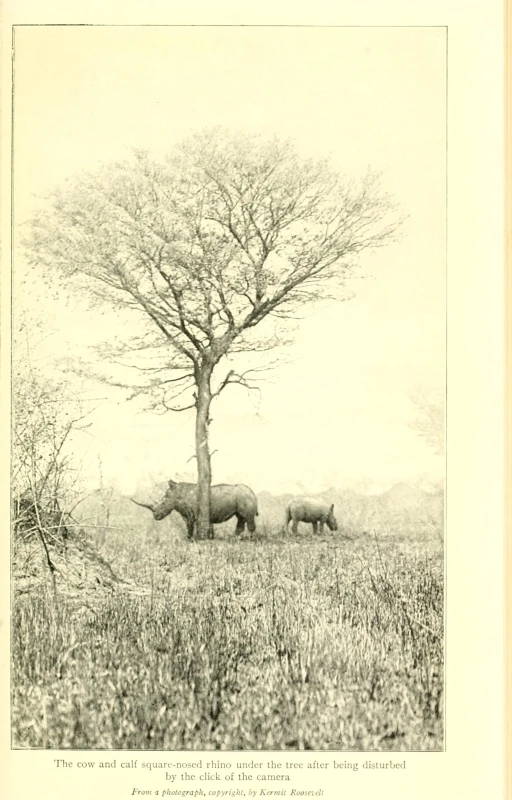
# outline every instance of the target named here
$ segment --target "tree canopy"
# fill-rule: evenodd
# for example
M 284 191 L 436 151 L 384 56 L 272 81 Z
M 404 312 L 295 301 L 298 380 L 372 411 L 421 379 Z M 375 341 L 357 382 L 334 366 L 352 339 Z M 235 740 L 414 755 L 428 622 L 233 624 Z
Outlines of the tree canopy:
M 398 227 L 390 199 L 379 188 L 378 178 L 370 173 L 357 184 L 336 174 L 326 161 L 301 160 L 289 143 L 250 137 L 232 137 L 216 131 L 194 136 L 163 161 L 152 159 L 147 153 L 135 152 L 133 159 L 112 164 L 96 172 L 75 177 L 53 194 L 49 204 L 32 220 L 27 241 L 32 262 L 76 280 L 96 301 L 134 310 L 149 322 L 147 334 L 137 343 L 131 335 L 111 348 L 111 355 L 140 353 L 165 344 L 165 360 L 151 371 L 150 390 L 161 386 L 164 401 L 182 389 L 205 353 L 215 365 L 226 354 L 270 350 L 283 340 L 274 323 L 255 330 L 267 317 L 275 323 L 293 317 L 304 304 L 334 296 L 343 299 L 346 282 L 357 266 L 361 251 L 387 244 Z M 217 388 L 237 380 L 237 376 L 224 374 Z M 171 384 L 168 369 L 179 371 Z M 162 367 L 166 378 L 157 377 Z

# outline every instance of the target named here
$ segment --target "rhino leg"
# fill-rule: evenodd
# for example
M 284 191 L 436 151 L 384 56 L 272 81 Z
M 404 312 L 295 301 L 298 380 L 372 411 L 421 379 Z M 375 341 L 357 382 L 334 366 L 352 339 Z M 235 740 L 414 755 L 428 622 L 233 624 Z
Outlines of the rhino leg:
M 193 539 L 194 533 L 195 524 L 193 518 L 189 518 L 186 520 L 187 526 L 187 535 L 189 540 Z
M 298 532 L 298 520 L 294 518 L 292 524 L 292 530 L 294 534 L 297 534 Z
M 312 522 L 313 535 L 317 533 L 317 522 Z
M 251 517 L 246 519 L 246 521 L 247 527 L 250 533 L 254 533 L 256 530 L 256 524 L 254 518 L 255 517 Z
M 245 519 L 239 515 L 237 513 L 237 525 L 235 531 L 235 535 L 239 535 L 244 532 L 245 526 Z
M 324 530 L 324 522 L 325 521 L 321 520 L 319 522 L 319 533 L 322 534 L 323 534 Z
M 213 540 L 214 538 L 214 529 L 213 524 L 210 524 L 208 534 L 208 538 Z
M 284 533 L 288 533 L 289 523 L 291 518 L 289 509 L 287 509 L 285 514 L 284 527 Z

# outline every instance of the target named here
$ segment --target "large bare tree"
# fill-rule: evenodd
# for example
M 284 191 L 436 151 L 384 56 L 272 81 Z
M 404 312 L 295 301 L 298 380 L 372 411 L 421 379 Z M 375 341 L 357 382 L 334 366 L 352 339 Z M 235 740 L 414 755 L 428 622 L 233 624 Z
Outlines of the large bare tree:
M 140 377 L 136 390 L 152 395 L 162 410 L 196 409 L 195 440 L 198 476 L 197 536 L 205 537 L 208 531 L 211 466 L 208 435 L 212 400 L 231 384 L 251 385 L 251 371 L 232 368 L 229 357 L 271 350 L 283 342 L 282 330 L 302 306 L 331 297 L 345 299 L 347 282 L 359 265 L 361 253 L 390 242 L 400 224 L 392 203 L 380 187 L 378 179 L 370 173 L 357 182 L 335 173 L 327 161 L 301 160 L 290 143 L 247 136 L 233 136 L 215 129 L 189 138 L 164 161 L 136 151 L 133 158 L 75 178 L 54 192 L 42 211 L 32 220 L 26 242 L 32 263 L 47 274 L 56 269 L 96 302 L 131 310 L 147 323 L 142 334 L 138 326 L 120 342 L 110 343 L 110 360 L 131 365 Z

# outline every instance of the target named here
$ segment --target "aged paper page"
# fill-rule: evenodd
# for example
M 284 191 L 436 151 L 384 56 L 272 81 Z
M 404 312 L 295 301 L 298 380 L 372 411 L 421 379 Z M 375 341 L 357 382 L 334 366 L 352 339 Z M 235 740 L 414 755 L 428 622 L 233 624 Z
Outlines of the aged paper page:
M 504 439 L 503 10 L 499 3 L 377 4 L 261 5 L 247 12 L 230 3 L 171 8 L 162 3 L 82 6 L 9 2 L 3 8 L 2 99 L 1 469 L 4 579 L 1 583 L 2 780 L 9 797 L 264 797 L 504 797 L 503 443 Z

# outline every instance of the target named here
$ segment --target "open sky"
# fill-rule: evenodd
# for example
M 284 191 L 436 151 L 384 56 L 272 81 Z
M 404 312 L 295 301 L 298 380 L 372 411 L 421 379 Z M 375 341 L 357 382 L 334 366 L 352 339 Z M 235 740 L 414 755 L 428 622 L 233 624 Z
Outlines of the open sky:
M 441 28 L 373 28 L 29 27 L 16 29 L 14 147 L 15 224 L 29 217 L 35 198 L 77 171 L 125 157 L 132 146 L 162 154 L 190 132 L 213 125 L 292 138 L 304 156 L 330 156 L 341 171 L 358 175 L 369 167 L 382 172 L 382 183 L 395 197 L 407 217 L 401 241 L 376 254 L 363 255 L 366 278 L 355 283 L 356 297 L 345 303 L 311 308 L 300 326 L 286 366 L 280 368 L 263 387 L 259 406 L 238 386 L 226 391 L 211 412 L 214 481 L 244 481 L 256 490 L 312 492 L 365 480 L 377 491 L 396 481 L 443 476 L 443 463 L 409 426 L 415 412 L 408 395 L 419 387 L 427 391 L 445 386 L 445 224 L 446 96 L 445 31 Z M 90 466 L 101 457 L 103 476 L 129 492 L 160 477 L 193 476 L 193 418 L 189 413 L 159 417 L 140 413 L 116 393 L 100 390 L 104 400 L 86 437 L 75 444 L 87 447 Z M 51 335 L 46 341 L 44 358 L 79 352 L 94 340 L 120 334 L 108 317 L 87 312 L 77 303 L 61 308 L 41 285 L 29 294 Z M 19 253 L 14 265 L 21 273 L 23 262 Z

